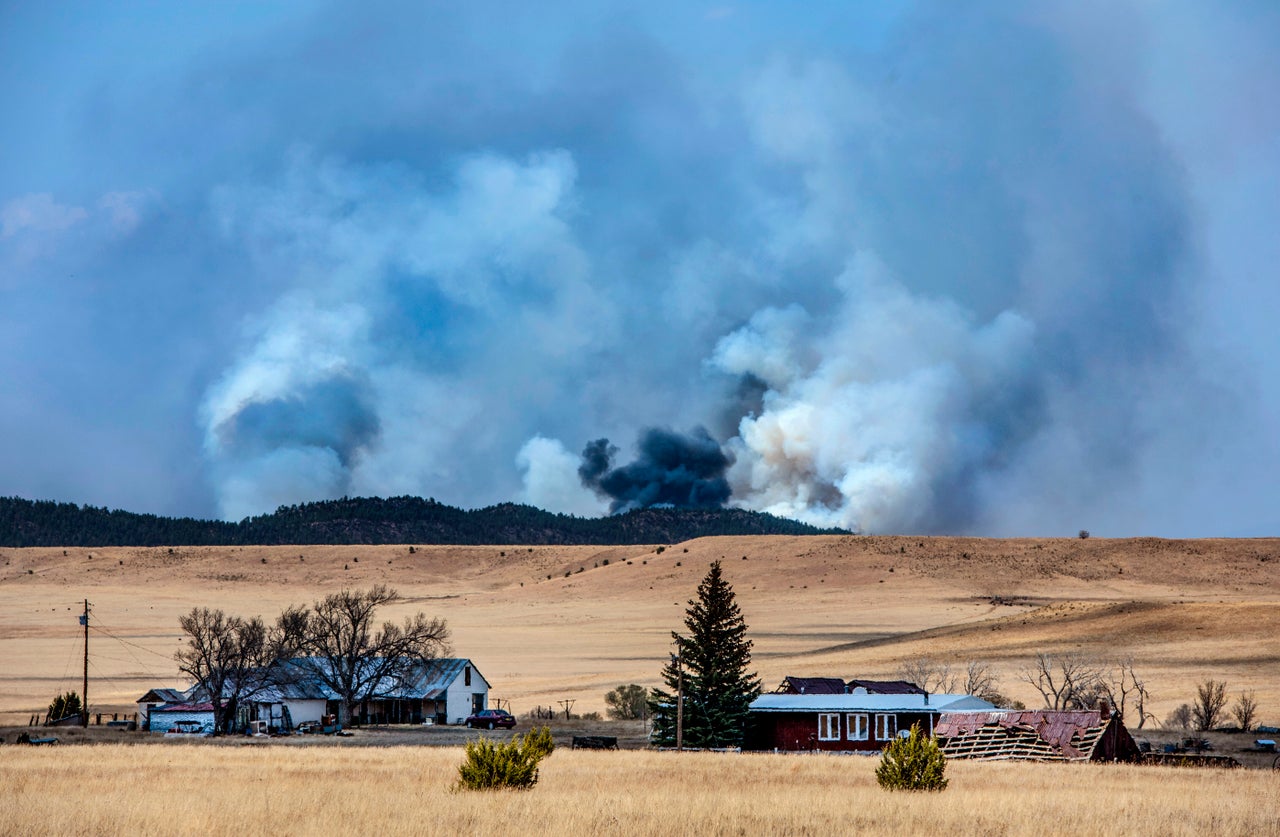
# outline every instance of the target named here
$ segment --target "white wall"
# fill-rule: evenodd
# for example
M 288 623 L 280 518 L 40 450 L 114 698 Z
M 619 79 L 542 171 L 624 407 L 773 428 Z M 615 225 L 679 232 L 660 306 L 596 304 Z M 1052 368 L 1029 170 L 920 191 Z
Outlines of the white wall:
M 283 702 L 289 709 L 292 721 L 295 726 L 304 722 L 320 722 L 324 716 L 327 702 L 321 698 L 313 700 L 289 700 Z
M 485 680 L 474 667 L 471 667 L 471 686 L 465 686 L 466 679 L 464 672 L 460 672 L 446 692 L 447 710 L 447 722 L 451 724 L 462 724 L 472 712 L 472 694 L 482 694 L 486 696 L 483 708 L 488 708 L 487 695 L 490 688 Z
M 177 721 L 197 721 L 201 723 L 203 732 L 209 733 L 213 732 L 213 715 L 212 711 L 198 712 L 154 712 L 151 717 L 151 731 L 164 733 Z

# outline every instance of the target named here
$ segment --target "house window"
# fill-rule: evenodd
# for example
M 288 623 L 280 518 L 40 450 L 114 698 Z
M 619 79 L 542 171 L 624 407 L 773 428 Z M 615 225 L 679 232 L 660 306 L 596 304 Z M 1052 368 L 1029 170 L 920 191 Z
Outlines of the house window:
M 889 740 L 895 737 L 897 732 L 896 715 L 892 714 L 878 714 L 875 716 L 876 730 L 876 736 L 877 740 Z
M 471 670 L 469 666 L 464 667 L 464 686 L 471 686 Z
M 823 713 L 818 715 L 818 739 L 824 741 L 830 741 L 839 740 L 840 735 L 839 724 L 839 714 L 833 713 L 829 714 Z
M 849 740 L 867 740 L 869 731 L 868 714 L 850 714 L 846 716 L 847 726 L 847 734 Z

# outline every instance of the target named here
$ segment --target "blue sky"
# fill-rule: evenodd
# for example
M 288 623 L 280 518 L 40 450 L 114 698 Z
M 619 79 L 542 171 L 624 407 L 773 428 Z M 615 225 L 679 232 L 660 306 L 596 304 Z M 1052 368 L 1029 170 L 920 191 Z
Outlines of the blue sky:
M 1272 312 L 1280 309 L 1280 55 L 1280 14 L 1271 3 L 1131 3 L 848 3 L 574 4 L 250 3 L 3 4 L 0 16 L 0 493 L 172 514 L 237 518 L 288 503 L 353 494 L 418 494 L 469 507 L 515 499 L 585 515 L 610 507 L 576 477 L 583 446 L 607 436 L 626 463 L 650 427 L 715 438 L 730 459 L 731 503 L 876 533 L 1274 535 L 1280 383 Z

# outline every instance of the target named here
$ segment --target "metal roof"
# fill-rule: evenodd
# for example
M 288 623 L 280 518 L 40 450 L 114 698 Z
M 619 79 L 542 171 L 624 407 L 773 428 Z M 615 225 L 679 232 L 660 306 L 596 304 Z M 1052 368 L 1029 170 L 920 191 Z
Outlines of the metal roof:
M 184 703 L 170 704 L 151 709 L 151 713 L 177 712 L 190 713 L 213 713 L 213 705 L 210 703 L 196 703 L 192 704 Z
M 150 690 L 141 697 L 136 700 L 135 703 L 181 703 L 188 699 L 188 694 L 181 690 L 169 688 L 156 688 Z
M 994 704 L 969 695 L 959 694 L 845 694 L 832 695 L 821 694 L 767 694 L 761 696 L 751 703 L 750 711 L 757 712 L 933 712 L 963 710 L 995 710 Z
M 468 658 L 440 658 L 414 670 L 402 680 L 389 678 L 368 691 L 373 698 L 408 699 L 438 699 L 463 672 L 467 665 L 471 667 L 473 678 L 478 678 L 487 689 L 489 684 Z M 274 703 L 286 700 L 336 700 L 340 697 L 318 676 L 314 667 L 321 670 L 327 669 L 326 661 L 316 658 L 289 660 L 268 678 L 271 682 L 264 688 L 255 691 L 250 700 L 257 703 Z
M 902 680 L 883 681 L 856 679 L 851 679 L 847 685 L 847 691 L 852 693 L 860 687 L 869 693 L 880 694 L 922 694 L 926 691 L 914 683 Z

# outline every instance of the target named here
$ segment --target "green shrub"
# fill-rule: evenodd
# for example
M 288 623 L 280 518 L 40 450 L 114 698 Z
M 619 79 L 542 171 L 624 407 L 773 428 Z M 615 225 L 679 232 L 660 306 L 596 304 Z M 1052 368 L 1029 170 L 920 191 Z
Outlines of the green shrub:
M 548 725 L 532 729 L 529 733 L 517 737 L 525 751 L 535 756 L 539 760 L 552 754 L 555 748 L 551 731 Z
M 55 721 L 68 717 L 81 714 L 82 710 L 81 699 L 77 693 L 73 691 L 57 695 L 47 709 L 48 720 Z
M 504 743 L 496 743 L 488 739 L 478 739 L 468 742 L 465 749 L 466 759 L 459 767 L 459 788 L 474 790 L 499 789 L 529 789 L 538 781 L 538 763 L 555 749 L 550 729 L 544 726 Z
M 944 776 L 945 766 L 945 756 L 934 738 L 923 733 L 917 724 L 912 726 L 909 737 L 895 739 L 884 748 L 880 765 L 876 768 L 876 777 L 880 786 L 888 790 L 911 790 L 940 791 L 946 788 L 948 781 Z

